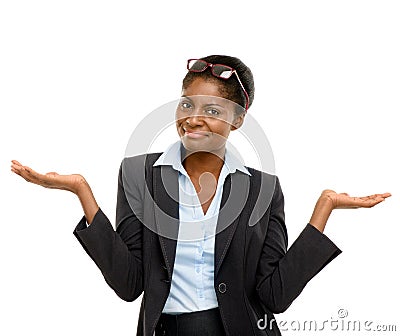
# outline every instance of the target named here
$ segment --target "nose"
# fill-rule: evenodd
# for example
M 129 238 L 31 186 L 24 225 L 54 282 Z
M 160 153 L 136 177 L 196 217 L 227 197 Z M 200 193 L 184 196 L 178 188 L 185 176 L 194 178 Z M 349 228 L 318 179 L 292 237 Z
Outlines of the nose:
M 194 113 L 192 114 L 186 118 L 185 123 L 191 126 L 192 127 L 194 127 L 198 125 L 202 125 L 204 121 L 202 116 L 201 116 L 198 114 Z
M 192 127 L 194 127 L 198 125 L 202 125 L 204 122 L 204 116 L 201 110 L 201 108 L 194 108 L 190 111 L 186 111 L 186 115 L 182 117 L 184 117 L 184 122 Z

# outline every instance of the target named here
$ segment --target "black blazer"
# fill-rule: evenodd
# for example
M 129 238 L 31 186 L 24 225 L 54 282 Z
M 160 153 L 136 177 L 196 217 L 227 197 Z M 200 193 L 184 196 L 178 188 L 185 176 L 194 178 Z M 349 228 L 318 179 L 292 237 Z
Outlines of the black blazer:
M 227 176 L 224 184 L 215 240 L 215 289 L 222 321 L 227 335 L 281 335 L 273 315 L 285 311 L 313 277 L 342 251 L 328 238 L 309 223 L 287 251 L 288 239 L 284 216 L 284 197 L 277 177 L 246 166 L 252 176 L 237 171 Z M 116 215 L 116 231 L 100 208 L 88 228 L 84 216 L 73 232 L 83 247 L 99 268 L 109 286 L 125 301 L 133 301 L 143 293 L 137 330 L 139 336 L 157 335 L 157 324 L 170 290 L 175 257 L 176 240 L 167 237 L 177 237 L 179 224 L 178 172 L 169 166 L 152 166 L 161 153 L 150 153 L 123 159 L 119 173 Z M 221 230 L 227 224 L 223 221 L 241 204 L 241 211 L 232 224 Z M 258 328 L 257 322 L 268 317 L 267 328 Z M 265 212 L 262 206 L 264 197 L 268 203 L 268 194 L 273 196 Z M 250 216 L 255 216 L 257 224 L 249 226 Z

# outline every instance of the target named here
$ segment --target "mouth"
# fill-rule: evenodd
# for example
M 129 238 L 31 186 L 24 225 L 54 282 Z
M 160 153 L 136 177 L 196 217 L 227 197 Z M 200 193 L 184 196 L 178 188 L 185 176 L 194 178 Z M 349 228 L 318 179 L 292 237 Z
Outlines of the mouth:
M 184 134 L 184 136 L 186 136 L 190 138 L 202 138 L 208 136 L 208 132 L 202 131 L 195 131 L 183 128 Z

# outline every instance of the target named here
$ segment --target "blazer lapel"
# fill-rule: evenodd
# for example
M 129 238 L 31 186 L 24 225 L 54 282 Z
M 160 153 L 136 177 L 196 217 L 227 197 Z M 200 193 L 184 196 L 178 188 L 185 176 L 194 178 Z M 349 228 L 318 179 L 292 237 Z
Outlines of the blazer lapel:
M 156 232 L 158 236 L 170 280 L 171 279 L 174 265 L 179 227 L 179 191 L 178 172 L 170 166 L 161 165 L 153 168 L 153 183 Z M 249 191 L 250 181 L 249 176 L 241 172 L 236 172 L 227 176 L 224 183 L 222 196 L 216 229 L 214 258 L 215 266 L 215 276 L 216 276 L 226 255 L 239 221 L 240 215 L 245 207 Z
M 163 255 L 169 276 L 169 279 L 172 279 L 172 273 L 174 264 L 179 225 L 179 195 L 178 172 L 170 166 L 166 166 L 157 166 L 153 168 L 153 183 L 154 199 L 155 221 L 156 232 L 158 236 Z
M 241 172 L 236 171 L 236 172 L 227 176 L 224 183 L 222 196 L 218 218 L 215 239 L 215 252 L 214 254 L 215 272 L 214 276 L 216 277 L 225 257 L 239 222 L 240 215 L 245 207 L 249 192 L 250 182 L 249 176 Z

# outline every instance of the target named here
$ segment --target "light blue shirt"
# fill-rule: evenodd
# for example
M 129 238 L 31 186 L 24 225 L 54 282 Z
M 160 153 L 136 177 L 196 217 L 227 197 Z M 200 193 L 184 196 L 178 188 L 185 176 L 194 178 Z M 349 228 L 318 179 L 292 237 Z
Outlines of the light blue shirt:
M 241 161 L 226 147 L 224 159 L 224 164 L 220 173 L 214 197 L 205 215 L 203 211 L 194 186 L 181 161 L 181 151 L 183 146 L 180 140 L 168 147 L 168 148 L 158 159 L 153 166 L 162 165 L 170 165 L 179 172 L 178 180 L 179 186 L 179 229 L 175 260 L 170 291 L 162 313 L 177 314 L 210 309 L 218 306 L 214 285 L 214 257 L 215 233 L 225 178 L 230 174 L 238 170 L 251 175 Z

